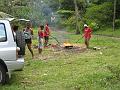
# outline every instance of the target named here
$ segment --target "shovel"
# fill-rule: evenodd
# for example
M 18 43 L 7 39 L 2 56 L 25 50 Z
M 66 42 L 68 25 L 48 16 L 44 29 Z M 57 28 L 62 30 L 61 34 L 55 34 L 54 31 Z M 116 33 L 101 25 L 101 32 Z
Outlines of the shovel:
M 79 38 L 76 42 L 76 43 L 80 42 L 78 41 L 83 38 L 83 36 Z
M 50 35 L 52 38 L 56 40 L 59 45 L 60 43 L 57 38 L 51 35 Z

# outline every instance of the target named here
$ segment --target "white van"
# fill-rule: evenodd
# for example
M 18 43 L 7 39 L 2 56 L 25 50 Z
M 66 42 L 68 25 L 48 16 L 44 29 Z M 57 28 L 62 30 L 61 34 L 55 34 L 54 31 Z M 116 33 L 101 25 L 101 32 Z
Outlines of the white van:
M 17 49 L 18 47 L 16 46 L 16 42 L 14 37 L 13 32 L 11 28 L 10 22 L 7 20 L 0 20 L 0 83 L 2 84 L 6 84 L 4 83 L 8 82 L 9 78 L 11 78 L 11 72 L 17 70 L 22 70 L 24 65 L 24 57 L 20 56 L 22 57 L 17 57 L 17 53 L 18 53 Z

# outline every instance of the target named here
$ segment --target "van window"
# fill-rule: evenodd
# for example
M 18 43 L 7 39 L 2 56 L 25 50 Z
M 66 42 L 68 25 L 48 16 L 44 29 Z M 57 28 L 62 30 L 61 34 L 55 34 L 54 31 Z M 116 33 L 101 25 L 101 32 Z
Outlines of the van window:
M 0 23 L 0 42 L 5 42 L 7 39 L 5 26 L 3 23 Z

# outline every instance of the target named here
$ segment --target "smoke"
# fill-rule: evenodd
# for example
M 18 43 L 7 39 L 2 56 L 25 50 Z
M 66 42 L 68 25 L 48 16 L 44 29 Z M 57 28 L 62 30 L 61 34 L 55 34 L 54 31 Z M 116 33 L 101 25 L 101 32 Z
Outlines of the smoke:
M 54 33 L 57 33 L 52 36 L 56 37 L 62 44 L 64 41 L 68 41 L 68 40 L 69 36 L 68 38 L 66 31 L 65 33 L 65 29 L 62 30 L 61 28 L 55 28 L 56 26 L 58 21 L 59 22 L 61 20 L 62 20 L 60 16 L 56 13 L 54 12 L 55 10 L 54 11 L 50 5 L 52 5 L 51 2 L 52 4 L 51 0 L 31 0 L 31 5 L 30 3 L 31 10 L 31 14 L 30 12 L 31 16 L 31 19 L 32 23 L 38 26 L 38 25 L 42 24 L 43 25 L 47 22 L 52 26 L 51 29 L 57 31 Z M 56 9 L 59 9 L 59 5 L 54 7 L 58 8 Z M 52 19 L 54 20 L 51 20 L 51 18 L 52 16 L 53 18 Z M 53 26 L 54 28 L 52 28 Z
M 51 18 L 53 11 L 51 7 L 50 9 L 49 2 L 47 2 L 43 0 L 31 0 L 30 6 L 31 10 L 30 16 L 31 16 L 30 20 L 34 23 L 37 24 L 41 24 L 39 23 L 44 24 L 45 22 L 49 22 L 50 23 L 51 22 Z

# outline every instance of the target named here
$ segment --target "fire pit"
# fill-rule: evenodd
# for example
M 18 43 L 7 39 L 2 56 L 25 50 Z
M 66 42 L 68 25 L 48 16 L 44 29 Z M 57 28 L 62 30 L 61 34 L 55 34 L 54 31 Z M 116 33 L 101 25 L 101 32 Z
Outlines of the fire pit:
M 83 44 L 73 44 L 66 42 L 68 43 L 64 43 L 60 45 L 53 45 L 51 46 L 54 52 L 64 51 L 67 52 L 84 52 L 86 50 L 86 46 Z
M 87 47 L 83 44 L 73 44 L 66 42 L 68 43 L 64 42 L 66 43 L 63 43 L 63 45 L 60 45 L 66 49 L 70 49 L 79 48 L 85 48 Z
M 84 52 L 86 50 L 86 46 L 83 44 L 71 44 L 67 46 L 65 46 L 63 45 L 64 50 L 68 52 L 75 52 L 73 53 L 77 52 L 75 53 L 80 52 Z

